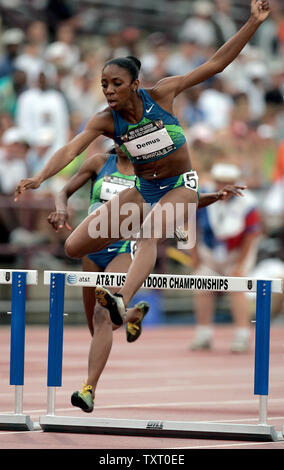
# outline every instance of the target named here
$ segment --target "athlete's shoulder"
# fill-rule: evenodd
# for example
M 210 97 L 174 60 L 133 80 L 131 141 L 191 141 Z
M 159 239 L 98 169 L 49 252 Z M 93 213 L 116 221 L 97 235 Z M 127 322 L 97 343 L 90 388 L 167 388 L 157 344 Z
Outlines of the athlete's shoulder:
M 179 78 L 178 76 L 169 76 L 171 77 L 167 77 L 163 78 L 156 83 L 153 87 L 146 90 L 150 95 L 153 99 L 160 99 L 165 97 L 166 95 L 169 99 L 173 99 L 176 89 L 176 83 Z
M 112 111 L 109 107 L 107 107 L 103 109 L 94 114 L 89 120 L 87 124 L 86 129 L 89 128 L 94 128 L 100 130 L 104 134 L 110 134 L 112 135 L 114 131 L 114 127 Z
M 173 86 L 172 79 L 175 77 L 170 77 L 159 80 L 153 87 L 145 89 L 145 90 L 151 98 L 154 101 L 169 112 L 172 113 L 172 107 L 175 95 L 175 87 Z

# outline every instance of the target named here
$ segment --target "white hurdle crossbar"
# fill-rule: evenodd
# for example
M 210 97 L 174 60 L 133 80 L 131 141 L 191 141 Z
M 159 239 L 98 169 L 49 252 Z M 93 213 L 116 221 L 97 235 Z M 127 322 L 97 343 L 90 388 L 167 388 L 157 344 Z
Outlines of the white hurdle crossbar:
M 267 403 L 269 380 L 270 315 L 271 293 L 279 293 L 283 291 L 282 279 L 267 279 L 263 280 L 246 277 L 228 277 L 152 274 L 145 281 L 142 288 L 157 289 L 206 290 L 224 292 L 252 292 L 256 294 L 255 370 L 254 381 L 254 394 L 259 396 L 259 424 L 233 424 L 225 423 L 177 421 L 120 419 L 58 416 L 55 413 L 55 392 L 57 387 L 62 385 L 63 322 L 65 286 L 86 286 L 93 287 L 99 285 L 107 287 L 120 287 L 125 283 L 126 273 L 108 273 L 61 271 L 44 271 L 44 283 L 50 285 L 50 295 L 49 338 L 47 414 L 40 417 L 39 423 L 43 431 L 106 434 L 167 436 L 178 437 L 221 438 L 230 439 L 272 441 L 283 440 L 283 434 L 267 423 Z
M 28 430 L 30 431 L 34 429 L 34 425 L 29 415 L 23 414 L 23 394 L 24 378 L 25 344 L 25 318 L 26 296 L 26 285 L 36 285 L 38 282 L 38 272 L 34 270 L 16 270 L 2 269 L 0 272 L 0 284 L 12 284 L 11 313 L 11 330 L 10 353 L 10 385 L 15 385 L 15 396 L 14 413 L 6 413 L 0 414 L 0 430 Z

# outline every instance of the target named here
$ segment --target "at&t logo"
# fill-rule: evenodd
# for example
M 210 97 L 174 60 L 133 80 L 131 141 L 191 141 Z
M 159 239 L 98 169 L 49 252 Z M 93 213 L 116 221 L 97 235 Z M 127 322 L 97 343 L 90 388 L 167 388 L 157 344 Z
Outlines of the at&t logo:
M 67 277 L 67 282 L 70 284 L 76 284 L 78 279 L 77 280 L 77 275 L 75 274 L 69 274 Z

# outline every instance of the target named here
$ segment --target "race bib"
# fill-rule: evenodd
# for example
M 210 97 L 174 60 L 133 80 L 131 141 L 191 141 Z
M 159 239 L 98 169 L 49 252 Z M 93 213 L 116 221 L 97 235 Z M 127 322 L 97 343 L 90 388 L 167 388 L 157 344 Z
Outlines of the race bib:
M 110 175 L 106 175 L 102 184 L 100 195 L 100 200 L 101 202 L 105 202 L 112 199 L 113 197 L 125 189 L 130 188 L 134 186 L 134 181 L 123 178 Z
M 165 155 L 172 150 L 176 148 L 161 120 L 158 121 L 153 121 L 130 130 L 126 135 L 122 136 L 122 139 L 127 150 L 131 156 L 137 160 L 145 160 Z

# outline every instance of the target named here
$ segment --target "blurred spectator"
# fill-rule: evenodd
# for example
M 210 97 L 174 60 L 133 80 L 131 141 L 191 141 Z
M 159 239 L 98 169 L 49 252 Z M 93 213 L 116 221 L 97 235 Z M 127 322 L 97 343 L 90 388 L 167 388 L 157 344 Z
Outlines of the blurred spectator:
M 65 22 L 69 22 L 75 24 L 78 20 L 72 9 L 69 1 L 65 0 L 47 0 L 46 5 L 44 10 L 45 16 L 49 30 L 50 36 L 54 37 L 58 28 L 59 24 Z
M 270 6 L 271 10 L 270 15 L 266 22 L 262 24 L 258 31 L 257 31 L 254 39 L 254 43 L 264 54 L 268 63 L 276 59 L 281 56 L 281 18 L 283 15 L 283 4 L 281 0 L 270 0 Z
M 271 65 L 270 69 L 269 80 L 266 89 L 265 98 L 268 118 L 270 119 L 270 123 L 274 126 L 275 130 L 275 138 L 278 143 L 284 140 L 284 60 L 278 61 Z
M 45 54 L 45 60 L 55 68 L 55 70 L 66 69 L 70 73 L 70 65 L 73 61 L 72 53 L 70 55 L 70 49 L 66 43 L 58 41 L 54 41 L 46 47 Z
M 9 257 L 9 241 L 10 234 L 15 228 L 24 223 L 24 220 L 21 220 L 21 216 L 18 212 L 16 207 L 11 206 L 9 202 L 14 192 L 20 178 L 24 178 L 28 176 L 27 171 L 26 158 L 29 147 L 25 135 L 19 128 L 13 127 L 9 127 L 4 132 L 1 139 L 0 150 L 0 194 L 2 205 L 0 213 L 0 237 L 1 243 L 7 243 L 8 250 L 4 249 L 0 254 L 3 263 L 5 259 L 9 263 L 14 261 L 13 255 Z M 22 217 L 25 218 L 25 211 L 22 211 Z M 6 199 L 8 202 L 7 208 L 5 204 Z
M 41 128 L 47 126 L 51 127 L 54 131 L 55 138 L 54 143 L 54 149 L 61 147 L 67 143 L 69 127 L 69 113 L 63 95 L 58 91 L 53 89 L 44 71 L 39 73 L 37 81 L 34 88 L 30 88 L 22 93 L 19 98 L 16 116 L 16 121 L 18 126 L 25 131 L 28 139 L 32 142 L 34 137 Z
M 41 127 L 35 135 L 33 139 L 33 144 L 27 156 L 27 161 L 28 175 L 30 176 L 34 174 L 39 172 L 43 168 L 47 161 L 54 152 L 53 147 L 55 136 L 54 129 L 47 127 Z
M 15 69 L 15 60 L 18 55 L 25 36 L 21 29 L 16 28 L 12 28 L 4 32 L 1 39 L 2 44 L 4 48 L 4 55 L 0 62 L 0 78 L 9 75 L 13 73 Z
M 28 140 L 22 129 L 15 127 L 11 127 L 5 131 L 2 137 L 2 144 L 0 158 L 0 190 L 1 194 L 12 195 L 14 192 L 19 180 L 28 176 L 27 165 L 27 155 L 29 147 Z
M 141 31 L 137 28 L 131 27 L 131 26 L 125 28 L 122 33 L 123 38 L 125 47 L 127 48 L 127 54 L 125 55 L 129 55 L 137 57 L 140 55 L 140 51 L 139 46 L 141 43 L 141 35 L 142 37 Z
M 255 198 L 250 191 L 246 189 L 244 197 L 232 197 L 199 210 L 197 214 L 197 242 L 193 253 L 195 268 L 194 275 L 205 276 L 246 276 L 254 266 L 256 258 L 258 241 L 261 231 L 259 214 Z M 194 296 L 195 300 L 196 322 L 196 335 L 191 346 L 192 349 L 210 349 L 213 335 L 213 319 L 216 293 L 207 291 L 197 291 Z M 231 292 L 230 297 L 231 309 L 235 326 L 235 336 L 230 349 L 234 352 L 243 352 L 249 349 L 249 311 L 248 300 L 243 292 Z M 225 163 L 218 163 L 213 166 L 211 172 L 213 184 L 208 184 L 207 188 L 203 187 L 202 192 L 219 190 L 227 184 L 237 184 L 240 178 L 240 170 L 236 165 Z
M 222 72 L 218 75 L 226 81 L 226 87 L 234 94 L 243 92 L 248 93 L 251 85 L 252 81 L 251 77 L 255 74 L 262 77 L 265 77 L 265 73 L 267 73 L 267 67 L 260 51 L 251 46 L 252 45 L 247 44 L 236 59 Z
M 103 52 L 104 61 L 108 60 L 115 57 L 121 57 L 131 55 L 133 51 L 133 45 L 129 48 L 127 37 L 124 33 L 124 26 L 120 19 L 116 18 L 116 19 L 112 18 L 104 27 L 104 31 L 105 35 L 104 39 Z
M 75 66 L 78 62 L 80 58 L 80 53 L 79 48 L 76 43 L 76 34 L 75 29 L 73 25 L 68 23 L 64 23 L 59 25 L 56 33 L 56 40 L 59 44 L 63 44 L 66 46 L 65 59 L 65 67 L 71 68 Z M 51 43 L 51 47 L 53 43 Z
M 0 115 L 0 143 L 2 140 L 2 138 L 5 131 L 11 127 L 15 126 L 14 125 L 14 123 L 10 113 L 6 112 L 2 112 Z
M 201 93 L 198 100 L 199 109 L 204 113 L 205 118 L 205 122 L 213 129 L 217 131 L 225 128 L 229 126 L 231 120 L 231 116 L 233 108 L 233 100 L 231 95 L 226 92 L 224 81 L 221 77 L 216 76 L 211 83 L 211 88 L 205 88 Z
M 141 70 L 143 78 L 144 77 L 148 80 L 154 82 L 158 80 L 163 78 L 168 75 L 168 61 L 170 57 L 171 52 L 171 48 L 167 38 L 164 34 L 158 32 L 152 34 L 148 36 L 147 41 L 149 45 L 146 53 L 142 55 L 141 60 L 142 65 Z M 178 75 L 177 70 L 175 75 Z
M 267 103 L 282 107 L 284 103 L 284 61 L 280 61 L 282 62 L 277 62 L 272 65 L 270 69 L 269 80 L 265 96 L 265 99 Z M 280 108 L 278 107 L 278 111 Z
M 247 93 L 243 92 L 240 92 L 233 95 L 234 105 L 232 112 L 232 118 L 231 125 L 233 132 L 238 133 L 240 137 L 246 133 L 248 126 L 250 122 L 250 118 L 249 99 Z
M 267 75 L 266 71 L 260 63 L 259 65 L 255 64 L 255 66 L 248 71 L 248 75 L 251 81 L 248 85 L 247 93 L 248 99 L 249 111 L 250 117 L 250 121 L 255 123 L 260 122 L 265 113 L 266 109 L 265 91 L 265 87 Z
M 214 0 L 214 10 L 212 16 L 212 20 L 214 25 L 216 29 L 216 45 L 218 49 L 221 46 L 237 32 L 237 27 L 232 14 L 232 0 Z
M 186 90 L 184 94 L 184 99 L 185 97 L 183 108 L 181 112 L 181 119 L 187 127 L 195 125 L 199 123 L 205 122 L 206 118 L 205 112 L 202 108 L 200 104 L 199 99 L 203 89 L 202 85 L 196 86 Z
M 284 49 L 284 13 L 283 8 L 281 12 L 281 17 L 279 20 L 278 41 L 279 40 L 280 53 L 283 57 Z
M 47 73 L 55 75 L 54 71 L 49 64 L 46 63 L 42 55 L 41 49 L 39 45 L 35 43 L 26 43 L 23 47 L 22 53 L 15 59 L 15 67 L 25 72 L 27 77 L 27 84 L 32 87 L 36 80 L 41 70 L 45 69 Z
M 214 25 L 212 21 L 212 16 L 214 11 L 214 7 L 212 3 L 208 1 L 203 0 L 194 2 L 193 9 L 193 15 L 186 20 L 183 25 L 179 34 L 179 38 L 183 40 L 195 40 L 201 46 L 209 47 L 211 46 L 215 47 L 217 43 L 217 36 Z
M 35 20 L 30 23 L 27 28 L 26 33 L 26 37 L 27 43 L 37 45 L 37 46 L 42 54 L 43 54 L 47 45 L 49 40 L 48 33 L 48 29 L 46 23 L 43 21 Z
M 63 81 L 61 90 L 65 90 L 67 95 L 71 87 L 74 80 L 75 79 L 85 73 L 91 81 L 89 85 L 89 92 L 93 94 L 92 102 L 94 100 L 101 105 L 105 106 L 105 99 L 104 95 L 102 91 L 101 82 L 101 74 L 100 72 L 104 62 L 101 50 L 94 48 L 87 48 L 82 50 L 80 62 L 74 67 L 73 71 L 66 76 L 66 80 Z
M 2 113 L 6 113 L 10 115 L 14 119 L 18 102 L 18 99 L 21 93 L 27 89 L 27 85 L 26 74 L 24 70 L 15 69 L 11 74 L 0 78 L 0 109 Z
M 269 228 L 273 227 L 278 229 L 284 226 L 284 139 L 279 145 L 277 149 L 275 164 L 273 175 L 273 181 L 270 187 L 267 192 L 267 196 L 263 202 L 263 211 L 265 218 L 266 223 Z
M 63 85 L 66 98 L 70 108 L 70 113 L 77 112 L 81 117 L 81 123 L 85 122 L 98 110 L 99 104 L 93 88 L 94 86 L 94 73 L 88 69 L 87 65 L 81 62 L 75 69 L 71 77 L 69 76 L 69 80 L 65 80 L 64 85 Z
M 284 177 L 284 140 L 279 144 L 276 157 L 275 168 L 273 176 L 273 180 L 274 182 L 278 181 Z
M 188 73 L 195 68 L 205 61 L 205 58 L 202 54 L 197 44 L 196 39 L 185 38 L 180 40 L 180 43 L 176 52 L 172 53 L 168 59 L 166 69 L 167 67 L 167 73 L 174 76 L 176 75 Z

